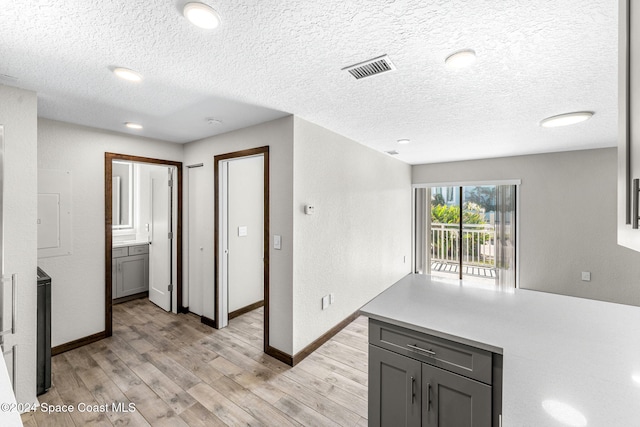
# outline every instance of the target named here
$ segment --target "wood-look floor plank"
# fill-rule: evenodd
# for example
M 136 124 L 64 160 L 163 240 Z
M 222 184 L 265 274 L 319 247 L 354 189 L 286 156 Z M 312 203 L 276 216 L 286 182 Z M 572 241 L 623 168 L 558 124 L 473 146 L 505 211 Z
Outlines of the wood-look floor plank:
M 77 371 L 77 374 L 91 393 L 96 402 L 101 405 L 106 405 L 109 409 L 106 414 L 110 421 L 114 423 L 125 415 L 125 412 L 114 411 L 113 403 L 117 405 L 116 408 L 128 408 L 130 401 L 110 378 L 106 374 L 96 363 L 96 367 Z
M 171 380 L 184 390 L 186 390 L 201 382 L 201 379 L 196 376 L 173 359 L 164 353 L 155 351 L 148 351 L 142 355 L 153 365 Z
M 344 376 L 354 381 L 364 385 L 368 385 L 368 373 L 355 369 L 339 361 L 335 358 L 328 357 L 322 354 L 316 352 L 308 356 L 307 359 L 315 361 L 320 364 L 321 364 L 332 371 Z M 367 361 L 363 361 L 362 363 L 367 363 Z
M 27 413 L 21 414 L 21 420 L 23 424 L 23 427 L 36 427 L 38 426 L 37 422 L 35 418 L 35 414 L 33 412 L 29 412 Z
M 368 398 L 368 388 L 364 385 L 340 374 L 313 360 L 307 358 L 296 366 L 296 368 L 306 371 L 329 383 L 365 400 Z
M 299 426 L 299 424 L 263 400 L 228 377 L 222 377 L 211 386 L 221 393 L 256 419 L 263 425 L 286 426 Z
M 274 404 L 274 406 L 290 417 L 306 427 L 340 427 L 340 425 L 335 422 L 330 418 L 321 414 L 289 396 L 285 395 Z
M 350 331 L 344 330 L 334 336 L 331 340 L 343 344 L 343 345 L 357 349 L 366 353 L 368 352 L 368 339 Z
M 329 341 L 320 347 L 317 351 L 318 353 L 336 360 L 342 362 L 342 363 L 362 372 L 367 372 L 367 365 L 366 361 L 368 356 L 367 352 L 355 349 L 334 341 Z
M 343 426 L 353 426 L 359 420 L 360 416 L 345 407 L 338 404 L 319 393 L 283 375 L 280 375 L 268 381 L 283 391 L 293 398 L 319 413 L 333 420 L 337 423 Z
M 128 390 L 126 394 L 130 401 L 135 403 L 135 408 L 145 419 L 149 424 L 155 427 L 159 425 L 174 426 L 178 427 L 187 425 L 182 418 L 178 417 L 174 410 L 155 393 L 148 385 L 143 383 Z
M 204 383 L 201 383 L 188 390 L 190 395 L 220 419 L 230 426 L 251 425 L 260 425 L 259 421 L 209 385 Z
M 360 418 L 360 419 L 356 425 L 355 427 L 368 427 L 368 419 L 366 418 Z
M 142 380 L 115 354 L 110 349 L 94 353 L 91 356 L 98 364 L 111 380 L 118 386 L 121 391 L 125 392 L 131 388 L 141 384 Z
M 33 412 L 34 419 L 39 427 L 46 427 L 50 426 L 63 427 L 73 427 L 75 424 L 68 413 L 60 412 L 53 414 L 44 413 L 40 407 L 39 409 Z M 38 397 L 41 406 L 44 403 L 55 406 L 64 404 L 58 393 L 55 386 L 51 387 L 48 392 Z
M 133 367 L 132 369 L 168 406 L 172 408 L 175 413 L 179 414 L 195 402 L 189 394 L 166 376 L 156 367 L 150 363 L 145 363 Z
M 180 416 L 190 427 L 227 427 L 227 425 L 210 411 L 197 401 L 196 403 L 181 413 Z
M 351 411 L 362 417 L 367 417 L 367 400 L 355 395 L 321 379 L 297 367 L 295 367 L 282 375 L 291 379 L 323 396 L 344 407 L 349 407 Z
M 76 426 L 82 426 L 87 425 L 98 426 L 113 426 L 104 412 L 91 412 L 79 410 L 81 405 L 87 406 L 98 405 L 98 403 L 93 397 L 88 389 L 87 389 L 81 381 L 77 388 L 62 390 L 58 390 L 61 399 L 64 404 L 73 406 L 74 408 L 79 409 L 68 413 Z
M 41 412 L 23 415 L 24 423 L 30 426 L 82 426 L 86 425 L 175 426 L 273 425 L 284 426 L 366 426 L 367 372 L 367 319 L 360 316 L 309 357 L 293 368 L 263 353 L 263 307 L 231 320 L 227 328 L 218 331 L 200 322 L 200 317 L 192 314 L 177 315 L 165 312 L 144 298 L 113 306 L 113 336 L 52 358 L 52 389 L 38 399 L 51 404 L 85 404 L 106 405 L 110 403 L 135 404 L 134 412 L 76 413 L 45 414 Z

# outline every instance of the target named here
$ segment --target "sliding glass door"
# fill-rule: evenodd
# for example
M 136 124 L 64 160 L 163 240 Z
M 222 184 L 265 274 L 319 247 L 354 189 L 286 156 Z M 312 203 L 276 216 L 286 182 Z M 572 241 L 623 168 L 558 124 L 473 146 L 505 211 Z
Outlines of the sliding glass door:
M 418 271 L 439 277 L 470 280 L 505 286 L 515 286 L 515 185 L 483 185 L 481 186 L 454 186 L 417 189 L 416 198 L 417 237 L 416 242 L 416 266 Z

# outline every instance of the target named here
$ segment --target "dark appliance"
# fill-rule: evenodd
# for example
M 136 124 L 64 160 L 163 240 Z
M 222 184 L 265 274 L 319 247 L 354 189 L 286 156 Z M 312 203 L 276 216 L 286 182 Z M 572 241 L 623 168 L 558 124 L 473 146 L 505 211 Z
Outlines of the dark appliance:
M 38 267 L 37 272 L 37 396 L 45 393 L 51 386 L 51 278 L 42 269 Z

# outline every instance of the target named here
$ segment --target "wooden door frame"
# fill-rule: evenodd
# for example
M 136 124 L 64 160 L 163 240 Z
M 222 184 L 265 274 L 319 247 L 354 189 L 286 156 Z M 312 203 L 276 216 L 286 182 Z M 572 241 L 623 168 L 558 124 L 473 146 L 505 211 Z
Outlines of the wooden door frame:
M 263 162 L 264 166 L 263 171 L 263 191 L 264 195 L 263 202 L 263 231 L 264 235 L 263 242 L 263 255 L 264 259 L 263 264 L 264 299 L 263 342 L 264 353 L 270 354 L 274 349 L 269 346 L 269 264 L 269 240 L 270 242 L 269 222 L 269 146 L 264 146 L 256 148 L 238 151 L 214 156 L 214 197 L 215 201 L 214 250 L 214 264 L 215 268 L 214 289 L 215 294 L 213 327 L 219 330 L 219 293 L 220 289 L 219 276 L 219 245 L 220 231 L 219 227 L 220 215 L 220 197 L 219 162 L 228 160 L 260 155 L 263 155 Z M 204 319 L 204 323 L 209 323 Z
M 185 314 L 188 310 L 182 305 L 182 210 L 183 205 L 182 194 L 182 162 L 105 152 L 105 171 L 104 175 L 105 179 L 105 234 L 105 333 L 106 337 L 112 336 L 112 243 L 112 160 L 121 160 L 147 164 L 153 164 L 165 166 L 175 166 L 177 170 L 177 178 L 176 182 L 177 188 L 177 225 L 176 238 L 177 266 L 176 290 L 177 303 L 176 312 Z

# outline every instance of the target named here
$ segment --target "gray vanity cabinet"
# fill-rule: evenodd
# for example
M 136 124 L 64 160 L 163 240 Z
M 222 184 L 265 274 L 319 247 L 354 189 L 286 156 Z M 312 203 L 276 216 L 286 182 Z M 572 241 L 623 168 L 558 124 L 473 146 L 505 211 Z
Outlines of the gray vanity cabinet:
M 494 394 L 492 384 L 494 380 L 492 353 L 462 344 L 370 319 L 369 334 L 369 426 L 477 427 L 492 427 L 494 418 L 492 414 Z
M 112 297 L 115 299 L 141 293 L 148 291 L 149 281 L 149 270 L 148 245 L 138 245 L 136 246 L 113 248 L 112 265 Z

